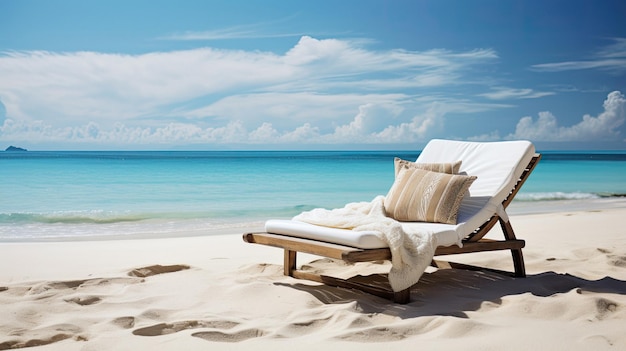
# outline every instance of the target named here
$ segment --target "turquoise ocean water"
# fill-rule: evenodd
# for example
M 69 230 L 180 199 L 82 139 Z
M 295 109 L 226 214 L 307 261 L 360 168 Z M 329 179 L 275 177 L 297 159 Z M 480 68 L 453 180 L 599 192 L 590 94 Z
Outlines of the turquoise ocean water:
M 220 229 L 261 223 L 267 218 L 289 218 L 303 211 L 318 207 L 337 208 L 348 202 L 369 201 L 378 195 L 385 194 L 393 181 L 393 157 L 415 160 L 420 152 L 400 151 L 259 151 L 86 152 L 0 152 L 0 241 L 29 240 L 56 240 L 115 236 L 134 237 L 144 235 L 156 236 L 197 235 L 209 234 Z M 623 196 L 626 192 L 626 151 L 596 152 L 543 152 L 542 160 L 512 204 L 528 207 L 540 203 Z

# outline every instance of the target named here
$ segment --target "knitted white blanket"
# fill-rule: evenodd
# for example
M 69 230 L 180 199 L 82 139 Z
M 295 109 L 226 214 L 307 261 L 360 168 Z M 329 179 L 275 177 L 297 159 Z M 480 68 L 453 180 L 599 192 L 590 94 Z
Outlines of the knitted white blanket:
M 345 207 L 331 210 L 323 209 L 317 209 L 301 213 L 292 219 L 322 226 L 363 231 L 367 230 L 378 232 L 381 239 L 388 244 L 392 255 L 392 267 L 389 273 L 389 281 L 393 291 L 400 291 L 410 287 L 416 283 L 432 260 L 436 249 L 433 232 L 406 232 L 399 222 L 385 215 L 384 206 L 384 196 L 377 196 L 372 202 L 365 202 L 349 203 Z

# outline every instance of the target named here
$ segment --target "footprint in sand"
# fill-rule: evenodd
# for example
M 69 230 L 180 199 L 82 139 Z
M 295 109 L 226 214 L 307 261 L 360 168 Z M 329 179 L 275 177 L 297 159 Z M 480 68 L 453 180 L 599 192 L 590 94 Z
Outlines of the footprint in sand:
M 609 314 L 616 311 L 618 309 L 619 305 L 618 303 L 604 298 L 599 298 L 595 300 L 596 304 L 596 308 L 598 313 L 597 318 L 601 320 L 603 319 Z
M 111 321 L 111 323 L 124 329 L 129 329 L 135 326 L 135 318 L 131 316 L 123 316 L 125 317 L 120 317 L 115 319 Z
M 79 287 L 89 281 L 90 280 L 73 280 L 75 281 L 70 281 L 50 282 L 49 286 L 54 289 L 74 289 Z
M 176 272 L 183 270 L 189 269 L 191 266 L 183 265 L 171 265 L 167 266 L 157 265 L 150 266 L 134 269 L 128 273 L 129 276 L 138 277 L 142 278 L 160 274 Z
M 216 321 L 199 321 L 193 320 L 191 321 L 185 321 L 170 323 L 162 323 L 134 330 L 132 334 L 140 336 L 157 336 L 175 333 L 184 330 L 190 329 L 207 328 L 230 329 L 240 324 L 236 322 L 218 320 Z
M 597 248 L 598 251 L 604 254 L 606 254 L 607 259 L 609 260 L 609 264 L 610 264 L 617 267 L 626 267 L 626 256 L 622 255 L 623 256 L 613 254 L 612 250 L 601 248 Z
M 30 330 L 25 333 L 21 334 L 21 338 L 12 340 L 5 341 L 0 343 L 0 350 L 4 350 L 42 346 L 47 345 L 71 338 L 82 341 L 88 340 L 83 336 L 78 335 L 82 330 L 77 326 L 69 324 L 60 324 L 38 329 Z
M 260 337 L 265 334 L 262 330 L 256 329 L 248 329 L 233 333 L 227 333 L 219 331 L 210 331 L 193 333 L 192 336 L 197 337 L 204 340 L 214 342 L 239 342 L 253 338 Z
M 626 268 L 626 256 L 608 255 L 609 260 L 610 259 L 609 263 L 614 266 L 619 267 Z
M 25 293 L 29 295 L 41 295 L 56 290 L 77 290 L 82 288 L 91 287 L 107 286 L 113 284 L 118 284 L 125 285 L 139 282 L 141 280 L 134 278 L 95 278 L 93 279 L 66 281 L 42 282 L 27 288 Z
M 304 322 L 291 323 L 280 330 L 277 335 L 280 337 L 295 337 L 305 335 L 315 331 L 324 327 L 328 324 L 332 317 L 320 319 L 315 319 L 310 321 Z
M 69 299 L 64 300 L 69 303 L 74 303 L 82 306 L 86 306 L 91 305 L 97 303 L 101 301 L 101 298 L 96 296 L 87 296 L 83 297 L 77 297 Z
M 29 288 L 28 293 L 30 295 L 41 295 L 49 291 L 56 290 L 75 289 L 82 285 L 86 280 L 78 280 L 76 281 L 71 281 L 49 282 L 44 282 L 35 285 Z
M 337 337 L 338 339 L 347 341 L 362 342 L 385 342 L 402 340 L 414 333 L 410 328 L 402 329 L 383 327 L 375 327 L 367 329 L 345 334 Z

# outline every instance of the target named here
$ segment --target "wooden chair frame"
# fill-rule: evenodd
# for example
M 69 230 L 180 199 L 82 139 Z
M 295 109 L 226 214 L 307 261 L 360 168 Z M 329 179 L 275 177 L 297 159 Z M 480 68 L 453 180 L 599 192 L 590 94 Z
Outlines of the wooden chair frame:
M 374 249 L 362 249 L 320 241 L 263 232 L 258 233 L 247 233 L 243 235 L 243 240 L 248 243 L 254 243 L 276 247 L 284 249 L 284 274 L 295 278 L 311 280 L 332 286 L 356 289 L 403 304 L 410 302 L 410 288 L 397 292 L 387 288 L 352 279 L 342 279 L 329 276 L 302 271 L 297 269 L 297 253 L 301 252 L 336 259 L 340 259 L 348 263 L 387 260 L 391 260 L 391 253 L 388 248 Z M 516 237 L 510 221 L 503 220 L 495 213 L 491 218 L 464 239 L 462 247 L 455 246 L 441 247 L 436 248 L 435 256 L 501 250 L 510 250 L 512 255 L 515 277 L 526 277 L 522 248 L 525 247 L 525 241 Z M 537 164 L 541 157 L 541 154 L 535 154 L 509 194 L 501 205 L 506 209 Z M 504 240 L 491 240 L 483 237 L 499 222 L 504 236 Z M 455 266 L 455 264 L 437 261 L 433 260 L 433 265 L 439 268 Z

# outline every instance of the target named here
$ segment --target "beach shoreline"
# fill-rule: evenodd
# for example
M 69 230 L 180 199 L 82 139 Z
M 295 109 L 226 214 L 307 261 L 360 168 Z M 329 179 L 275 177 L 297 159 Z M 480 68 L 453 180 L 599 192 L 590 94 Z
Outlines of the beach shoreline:
M 249 231 L 263 231 L 264 221 L 258 220 L 243 221 L 239 219 L 232 219 L 228 221 L 221 221 L 217 224 L 213 222 L 207 223 L 190 223 L 190 221 L 180 220 L 174 221 L 170 220 L 164 221 L 153 220 L 143 221 L 149 224 L 138 233 L 134 226 L 130 234 L 124 231 L 124 223 L 120 223 L 118 229 L 110 229 L 116 233 L 111 234 L 102 234 L 62 235 L 56 234 L 51 236 L 39 237 L 33 236 L 0 237 L 0 243 L 39 242 L 101 241 L 110 240 L 129 240 L 190 237 L 234 234 Z M 574 211 L 594 211 L 607 209 L 626 208 L 626 197 L 608 197 L 606 198 L 594 198 L 559 200 L 531 201 L 513 201 L 507 210 L 510 216 Z M 89 231 L 89 228 L 96 228 L 97 224 L 86 224 L 81 232 Z M 74 225 L 64 224 L 69 228 L 68 232 L 75 232 Z M 59 232 L 62 227 L 58 227 L 54 230 Z M 135 225 L 134 221 L 131 225 Z
M 589 350 L 618 349 L 626 347 L 623 325 L 626 320 L 626 234 L 620 221 L 626 214 L 626 206 L 619 200 L 592 202 L 586 208 L 573 207 L 540 213 L 510 215 L 517 237 L 527 240 L 524 252 L 528 277 L 515 279 L 486 271 L 442 270 L 430 268 L 413 289 L 411 304 L 400 305 L 356 291 L 330 287 L 282 276 L 283 253 L 279 249 L 243 243 L 240 235 L 249 228 L 237 228 L 230 232 L 199 236 L 110 240 L 0 243 L 0 340 L 0 349 L 39 345 L 41 350 L 136 350 L 269 349 L 305 349 L 379 350 L 382 345 L 435 348 Z M 301 255 L 299 263 L 318 269 L 328 269 L 341 275 L 371 274 L 388 270 L 388 264 L 367 263 L 348 266 L 309 255 Z M 444 257 L 454 261 L 505 270 L 512 270 L 510 255 L 506 251 Z

